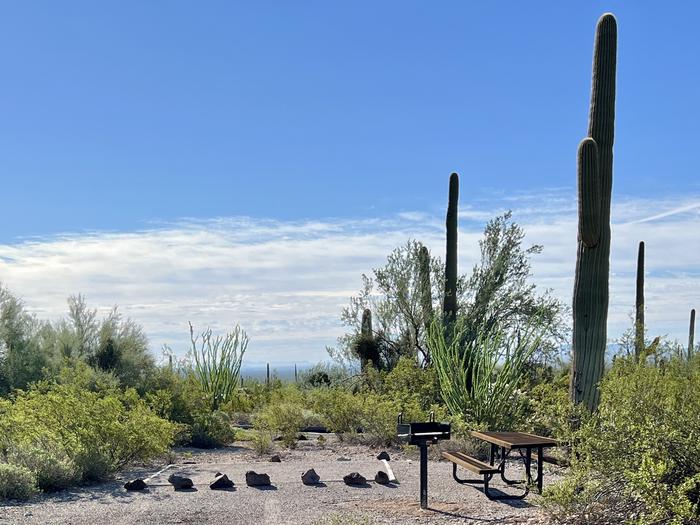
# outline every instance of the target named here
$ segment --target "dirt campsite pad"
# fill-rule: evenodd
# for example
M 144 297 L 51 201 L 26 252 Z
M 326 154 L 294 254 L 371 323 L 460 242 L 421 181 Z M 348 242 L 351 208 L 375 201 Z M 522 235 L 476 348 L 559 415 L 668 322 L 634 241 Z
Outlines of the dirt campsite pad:
M 122 479 L 74 490 L 38 497 L 28 503 L 0 506 L 0 523 L 53 524 L 205 524 L 212 523 L 257 524 L 385 524 L 415 523 L 438 524 L 448 523 L 501 524 L 546 523 L 534 494 L 523 501 L 501 502 L 487 500 L 480 488 L 459 485 L 453 481 L 450 462 L 431 460 L 429 466 L 429 510 L 419 509 L 419 467 L 417 456 L 411 452 L 392 451 L 390 464 L 398 482 L 382 486 L 373 481 L 377 471 L 384 468 L 382 462 L 376 459 L 378 451 L 364 446 L 348 446 L 338 442 L 320 447 L 310 440 L 300 443 L 296 450 L 280 451 L 281 463 L 270 462 L 268 456 L 260 458 L 243 446 L 211 451 L 180 451 L 174 464 L 157 474 L 158 468 L 125 473 Z M 245 473 L 249 470 L 270 475 L 272 486 L 256 488 L 245 486 Z M 174 491 L 167 479 L 173 473 L 191 478 L 195 487 L 188 491 Z M 147 477 L 149 488 L 143 492 L 127 492 L 122 486 L 125 480 L 138 476 Z M 225 473 L 235 484 L 233 489 L 214 491 L 208 487 L 217 472 Z M 304 486 L 301 481 L 301 474 L 313 467 L 323 482 L 317 486 Z M 347 486 L 342 477 L 356 471 L 369 480 L 365 486 Z M 494 483 L 494 487 L 511 491 L 502 484 Z M 555 473 L 547 478 L 553 481 Z

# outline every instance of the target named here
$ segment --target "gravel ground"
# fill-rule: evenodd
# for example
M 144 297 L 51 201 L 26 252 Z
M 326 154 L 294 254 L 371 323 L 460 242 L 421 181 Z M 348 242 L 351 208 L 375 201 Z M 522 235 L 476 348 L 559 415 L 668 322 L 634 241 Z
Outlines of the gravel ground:
M 198 523 L 269 524 L 392 524 L 411 523 L 538 524 L 547 522 L 538 508 L 538 497 L 532 494 L 522 501 L 489 501 L 477 487 L 460 485 L 453 481 L 449 462 L 431 460 L 429 466 L 429 510 L 419 509 L 419 464 L 415 452 L 390 451 L 391 465 L 398 482 L 387 487 L 373 483 L 374 475 L 384 466 L 375 458 L 378 451 L 362 446 L 341 444 L 332 439 L 323 445 L 318 445 L 314 436 L 308 441 L 300 441 L 296 450 L 280 450 L 281 463 L 269 463 L 269 456 L 259 458 L 243 444 L 215 451 L 179 450 L 175 463 L 160 474 L 153 475 L 159 468 L 129 472 L 111 482 L 36 498 L 28 503 L 0 506 L 0 523 L 45 524 L 173 524 Z M 250 488 L 245 485 L 246 470 L 269 473 L 273 486 L 267 489 Z M 192 477 L 196 488 L 190 492 L 174 492 L 166 478 L 172 473 Z M 128 493 L 122 487 L 124 480 L 136 476 L 151 476 L 147 493 Z M 208 486 L 217 471 L 225 473 L 235 482 L 235 488 L 230 491 L 211 491 Z M 343 476 L 355 470 L 372 482 L 366 487 L 348 487 L 342 481 Z M 315 468 L 324 485 L 316 487 L 303 486 L 299 478 L 307 468 Z M 545 468 L 545 484 L 557 478 L 558 470 Z M 510 492 L 499 480 L 491 486 Z M 514 477 L 519 464 L 509 465 Z M 351 461 L 337 461 L 340 456 Z

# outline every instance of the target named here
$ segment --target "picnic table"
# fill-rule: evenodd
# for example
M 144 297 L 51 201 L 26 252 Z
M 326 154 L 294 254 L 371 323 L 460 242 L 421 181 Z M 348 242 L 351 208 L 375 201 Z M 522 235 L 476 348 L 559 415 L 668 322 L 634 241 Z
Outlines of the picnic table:
M 522 499 L 528 494 L 530 485 L 536 482 L 538 492 L 542 493 L 543 479 L 543 462 L 555 463 L 556 460 L 544 455 L 544 449 L 557 446 L 557 442 L 553 439 L 521 432 L 472 431 L 470 434 L 474 437 L 490 444 L 489 464 L 478 459 L 459 452 L 443 452 L 442 456 L 453 463 L 453 477 L 458 483 L 467 484 L 484 484 L 484 494 L 490 499 Z M 525 471 L 525 480 L 511 480 L 506 475 L 506 461 L 513 450 L 517 450 L 524 463 Z M 513 495 L 507 494 L 495 495 L 490 493 L 489 482 L 497 473 L 507 485 L 525 484 L 524 493 Z M 483 477 L 479 479 L 462 479 L 457 476 L 457 465 Z M 532 465 L 533 461 L 537 463 L 537 475 L 534 481 L 532 475 Z

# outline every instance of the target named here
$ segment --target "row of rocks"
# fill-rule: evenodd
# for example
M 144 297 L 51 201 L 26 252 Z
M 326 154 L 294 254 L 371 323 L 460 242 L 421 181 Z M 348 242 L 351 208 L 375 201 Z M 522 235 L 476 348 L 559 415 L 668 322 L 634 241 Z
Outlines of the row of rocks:
M 247 471 L 245 477 L 247 486 L 254 487 L 271 486 L 271 481 L 269 475 L 265 473 L 257 473 L 254 471 Z M 175 491 L 190 490 L 194 488 L 194 484 L 192 479 L 174 474 L 171 474 L 168 478 L 168 482 L 173 485 Z M 214 479 L 209 486 L 211 490 L 226 490 L 234 487 L 234 482 L 225 474 L 217 472 Z M 347 485 L 354 486 L 363 486 L 368 484 L 366 478 L 356 471 L 344 476 L 343 480 Z M 321 483 L 320 477 L 314 469 L 308 469 L 301 477 L 303 485 L 317 485 Z M 144 480 L 139 478 L 128 482 L 124 484 L 124 488 L 128 491 L 141 491 L 145 490 L 149 487 Z M 376 483 L 384 485 L 391 483 L 386 471 L 378 471 L 374 479 Z

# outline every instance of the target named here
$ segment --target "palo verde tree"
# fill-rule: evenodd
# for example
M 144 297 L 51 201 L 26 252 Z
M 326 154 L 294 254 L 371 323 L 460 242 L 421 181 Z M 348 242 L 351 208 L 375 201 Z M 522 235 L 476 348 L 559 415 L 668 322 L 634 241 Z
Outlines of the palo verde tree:
M 543 250 L 539 245 L 523 246 L 525 232 L 513 220 L 509 212 L 492 220 L 486 225 L 480 245 L 481 258 L 469 275 L 457 276 L 457 319 L 460 323 L 460 336 L 464 347 L 467 339 L 476 339 L 478 334 L 497 325 L 502 333 L 515 337 L 536 317 L 548 328 L 539 340 L 538 355 L 558 347 L 566 333 L 561 317 L 563 306 L 547 291 L 541 293 L 531 281 L 530 258 Z M 402 355 L 417 356 L 425 365 L 431 361 L 426 339 L 427 329 L 432 323 L 434 312 L 443 311 L 445 265 L 437 258 L 428 256 L 426 247 L 416 241 L 410 241 L 405 245 L 396 249 L 389 255 L 386 265 L 373 271 L 372 277 L 363 274 L 363 286 L 359 294 L 350 299 L 350 303 L 342 312 L 342 320 L 351 330 L 339 339 L 337 347 L 328 349 L 331 356 L 340 361 L 356 360 L 360 358 L 354 350 L 357 339 L 361 333 L 363 312 L 368 308 L 372 311 L 372 330 L 377 344 L 382 368 L 392 368 Z

